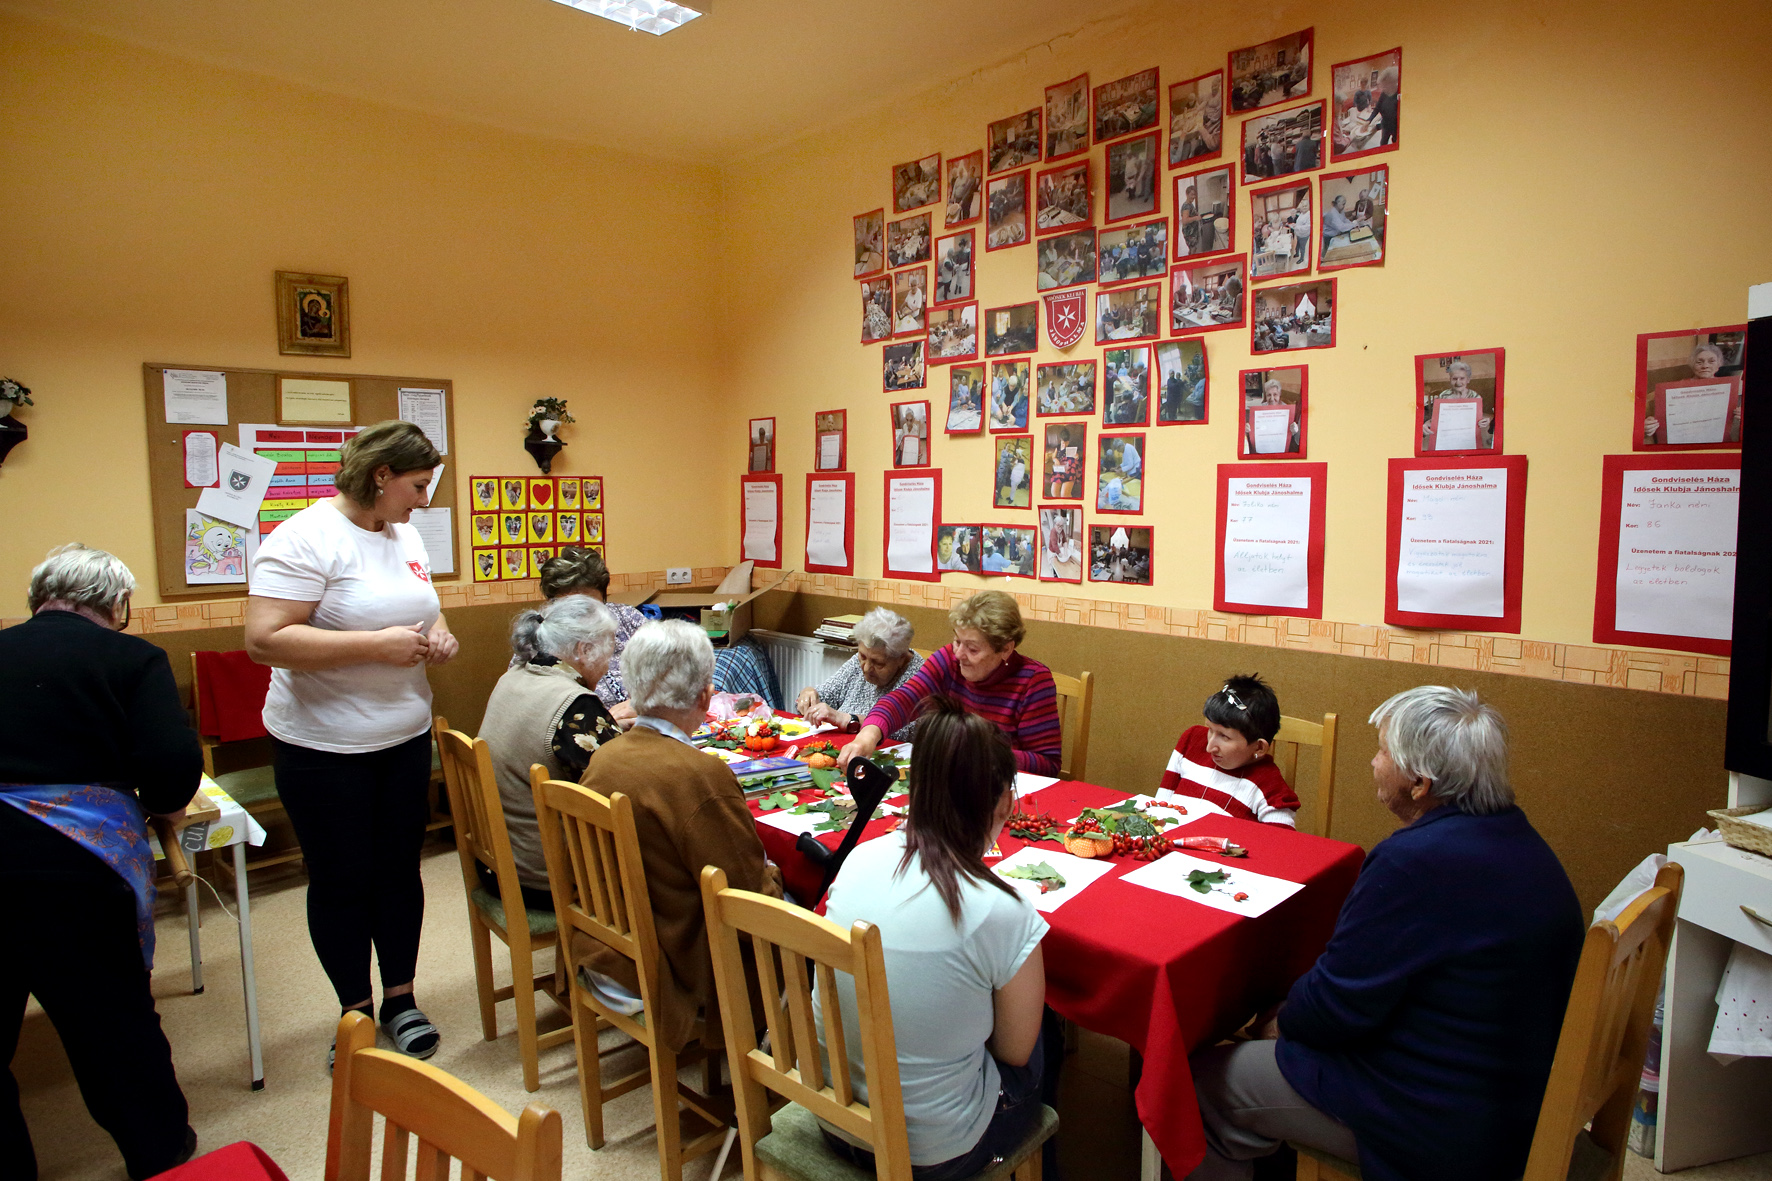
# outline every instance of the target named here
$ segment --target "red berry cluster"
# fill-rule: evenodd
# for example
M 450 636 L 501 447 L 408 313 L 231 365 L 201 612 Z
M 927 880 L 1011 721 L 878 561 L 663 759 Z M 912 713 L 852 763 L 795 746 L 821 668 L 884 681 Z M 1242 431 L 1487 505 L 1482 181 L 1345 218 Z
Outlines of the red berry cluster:
M 1006 826 L 1011 836 L 1026 841 L 1053 839 L 1063 827 L 1057 819 L 1046 813 L 1012 813 Z
M 1092 817 L 1079 818 L 1072 826 L 1071 831 L 1073 835 L 1101 834 L 1104 830 L 1099 820 Z
M 1176 849 L 1175 843 L 1171 839 L 1161 836 L 1140 836 L 1136 837 L 1123 834 L 1115 834 L 1113 838 L 1113 856 L 1131 854 L 1136 861 L 1152 861 Z

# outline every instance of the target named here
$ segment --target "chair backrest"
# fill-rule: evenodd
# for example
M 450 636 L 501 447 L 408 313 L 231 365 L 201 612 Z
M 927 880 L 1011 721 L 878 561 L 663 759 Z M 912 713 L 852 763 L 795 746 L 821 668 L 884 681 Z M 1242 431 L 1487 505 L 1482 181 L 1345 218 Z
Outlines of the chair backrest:
M 499 893 L 510 921 L 518 921 L 525 913 L 489 747 L 484 739 L 470 739 L 465 734 L 448 728 L 447 718 L 437 716 L 433 725 L 448 794 L 465 889 L 470 893 L 481 884 L 474 864 L 481 861 L 494 872 L 500 888 Z
M 531 783 L 562 946 L 570 946 L 570 931 L 579 931 L 635 963 L 645 1011 L 657 1013 L 659 954 L 652 911 L 630 798 L 618 792 L 607 798 L 581 785 L 547 778 L 547 769 L 538 763 L 531 768 Z M 628 1016 L 613 1012 L 602 1015 L 643 1043 L 651 1044 L 651 1036 Z
M 1051 673 L 1057 692 L 1061 731 L 1070 730 L 1073 736 L 1061 755 L 1060 779 L 1079 780 L 1085 778 L 1093 694 L 1093 673 L 1085 670 L 1079 678 L 1056 672 Z
M 423 1181 L 448 1178 L 451 1158 L 462 1161 L 461 1177 L 481 1177 L 501 1181 L 559 1181 L 562 1174 L 562 1121 L 557 1111 L 533 1102 L 516 1118 L 469 1086 L 436 1067 L 404 1055 L 375 1049 L 375 1022 L 359 1011 L 345 1013 L 338 1026 L 324 1181 L 368 1181 L 371 1174 L 373 1116 L 380 1112 L 385 1118 L 381 1181 L 405 1181 L 412 1135 L 418 1138 L 417 1176 Z
M 822 917 L 765 895 L 728 888 L 724 871 L 709 865 L 701 873 L 701 888 L 734 1090 L 745 1177 L 759 1176 L 754 1146 L 771 1129 L 768 1091 L 799 1104 L 873 1149 L 879 1178 L 906 1181 L 911 1177 L 906 1126 L 880 932 L 875 926 L 857 921 L 848 932 Z M 760 1051 L 752 1019 L 750 986 L 739 934 L 750 936 L 771 1049 Z M 853 977 L 860 1045 L 848 1046 L 835 975 L 840 971 Z M 824 1057 L 815 1032 L 809 961 L 824 1008 Z M 851 1055 L 860 1052 L 869 1102 L 858 1102 L 850 1074 Z
M 1298 786 L 1297 773 L 1301 746 L 1319 747 L 1315 827 L 1317 835 L 1330 837 L 1333 814 L 1333 792 L 1338 714 L 1326 713 L 1320 723 L 1282 715 L 1280 729 L 1275 738 L 1273 758 L 1276 766 L 1294 789 Z
M 1655 886 L 1638 897 L 1615 921 L 1594 924 L 1587 932 L 1523 1181 L 1564 1181 L 1577 1137 L 1591 1121 L 1590 1135 L 1595 1144 L 1621 1162 L 1668 948 L 1683 884 L 1683 867 L 1672 863 L 1659 871 Z
M 190 655 L 193 717 L 200 740 L 206 774 L 215 775 L 213 752 L 222 744 L 266 737 L 268 733 L 263 724 L 262 712 L 270 681 L 272 669 L 252 661 L 244 650 L 228 651 L 193 651 Z

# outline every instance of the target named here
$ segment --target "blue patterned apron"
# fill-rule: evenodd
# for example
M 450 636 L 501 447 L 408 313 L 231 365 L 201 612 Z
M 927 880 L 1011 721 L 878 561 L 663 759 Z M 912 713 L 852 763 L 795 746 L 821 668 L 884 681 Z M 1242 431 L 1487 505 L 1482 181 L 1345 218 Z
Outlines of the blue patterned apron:
M 153 908 L 155 898 L 153 854 L 146 840 L 146 818 L 136 798 L 131 793 L 96 784 L 0 784 L 0 799 L 62 833 L 103 861 L 123 878 L 135 895 L 137 928 L 145 968 L 152 971 L 155 943 Z

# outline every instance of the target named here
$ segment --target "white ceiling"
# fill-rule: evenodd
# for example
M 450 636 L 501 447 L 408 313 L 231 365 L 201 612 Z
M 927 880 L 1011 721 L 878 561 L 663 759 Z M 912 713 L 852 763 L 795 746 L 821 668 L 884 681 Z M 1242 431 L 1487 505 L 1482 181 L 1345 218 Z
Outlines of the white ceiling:
M 525 132 L 676 160 L 713 164 L 777 146 L 1015 54 L 1131 4 L 1133 0 L 1109 0 L 1082 7 L 1068 0 L 714 0 L 712 13 L 662 37 L 640 34 L 548 0 L 0 0 L 1 8 L 185 56 L 343 94 Z

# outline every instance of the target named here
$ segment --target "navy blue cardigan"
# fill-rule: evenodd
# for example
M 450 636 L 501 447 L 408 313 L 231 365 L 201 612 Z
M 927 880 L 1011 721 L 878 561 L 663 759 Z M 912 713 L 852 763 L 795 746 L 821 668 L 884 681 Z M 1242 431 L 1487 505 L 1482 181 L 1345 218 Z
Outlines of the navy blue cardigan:
M 1374 1180 L 1507 1181 L 1523 1172 L 1585 933 L 1576 893 L 1556 857 L 1518 807 L 1480 817 L 1443 805 L 1381 841 L 1367 857 L 1324 954 L 1294 986 L 1280 1014 L 1277 1060 L 1284 1077 L 1306 1100 L 1350 1126 L 1359 1144 L 1363 1173 Z

